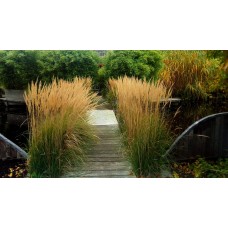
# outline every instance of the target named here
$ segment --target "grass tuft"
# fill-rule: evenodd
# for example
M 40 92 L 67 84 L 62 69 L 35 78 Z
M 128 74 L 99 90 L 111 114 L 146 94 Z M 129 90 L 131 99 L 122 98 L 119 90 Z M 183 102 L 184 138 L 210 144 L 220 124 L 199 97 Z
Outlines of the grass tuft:
M 135 175 L 139 177 L 159 176 L 163 165 L 166 163 L 167 159 L 164 155 L 170 143 L 170 134 L 164 116 L 164 107 L 169 103 L 168 99 L 171 94 L 171 89 L 167 89 L 164 85 L 162 81 L 152 82 L 147 82 L 143 80 L 125 77 L 115 80 L 110 78 L 109 83 L 112 95 L 115 98 L 117 106 L 117 113 L 126 146 L 126 154 L 132 165 Z
M 208 59 L 206 51 L 188 51 L 186 50 L 182 51 L 179 50 L 175 51 L 164 51 L 164 66 L 161 71 L 160 76 L 166 85 L 168 86 L 172 85 L 173 89 L 173 96 L 179 96 L 185 98 L 197 100 L 202 99 L 206 99 L 211 91 L 211 84 L 214 84 L 214 78 L 220 74 L 219 65 L 218 60 L 214 59 Z M 213 83 L 209 82 L 213 81 Z
M 40 82 L 31 83 L 27 92 L 24 97 L 27 105 L 29 116 L 29 129 L 30 133 L 29 144 L 29 172 L 32 177 L 57 177 L 73 167 L 79 167 L 83 160 L 85 150 L 89 142 L 94 138 L 91 127 L 88 123 L 88 111 L 95 107 L 97 101 L 96 94 L 91 92 L 91 79 L 87 78 L 87 79 L 76 78 L 72 81 L 55 80 L 50 84 L 43 84 Z

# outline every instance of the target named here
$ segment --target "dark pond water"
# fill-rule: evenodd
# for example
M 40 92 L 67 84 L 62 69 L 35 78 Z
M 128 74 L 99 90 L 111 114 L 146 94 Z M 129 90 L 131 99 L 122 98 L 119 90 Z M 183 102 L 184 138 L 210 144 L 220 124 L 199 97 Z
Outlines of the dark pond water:
M 200 119 L 209 115 L 222 112 L 228 112 L 228 100 L 214 100 L 216 101 L 205 102 L 207 103 L 185 102 L 173 103 L 169 108 L 167 111 L 168 113 L 168 118 L 169 124 L 171 127 L 172 132 L 177 136 L 179 135 L 186 129 L 195 122 Z
M 28 133 L 28 124 L 27 120 L 26 107 L 24 106 L 17 106 L 13 107 L 13 106 L 7 111 L 4 106 L 0 106 L 0 133 L 12 141 L 16 144 L 24 149 L 25 149 L 27 145 Z

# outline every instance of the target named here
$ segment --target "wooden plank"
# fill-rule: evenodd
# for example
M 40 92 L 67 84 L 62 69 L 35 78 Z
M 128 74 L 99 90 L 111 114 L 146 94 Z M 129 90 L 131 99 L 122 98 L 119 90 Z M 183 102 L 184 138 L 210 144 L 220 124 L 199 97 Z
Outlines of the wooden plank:
M 90 171 L 81 173 L 81 175 L 85 177 L 88 176 L 104 177 L 111 176 L 111 175 L 114 176 L 112 175 L 117 176 L 128 176 L 132 173 L 130 171 L 126 170 L 119 172 L 121 171 L 110 170 L 108 171 L 104 171 L 88 172 Z
M 91 158 L 99 158 L 97 159 L 104 158 L 110 158 L 108 159 L 114 158 L 118 158 L 126 160 L 124 157 L 124 155 L 120 153 L 113 153 L 111 154 L 107 152 L 105 153 L 93 153 L 93 152 L 89 154 L 86 154 L 86 159 Z
M 93 132 L 96 132 L 98 134 L 111 133 L 109 134 L 116 133 L 118 136 L 119 130 L 119 128 L 108 128 L 100 127 L 102 128 L 93 129 Z
M 118 156 L 116 157 L 102 157 L 104 156 L 99 157 L 95 156 L 96 157 L 90 157 L 86 158 L 86 161 L 91 162 L 117 162 L 124 161 L 124 158 Z
M 108 140 L 100 139 L 102 140 L 98 140 L 96 143 L 90 144 L 94 146 L 99 145 L 107 145 L 105 144 L 114 145 L 120 145 L 121 144 L 121 140 L 117 139 L 110 139 L 112 140 L 106 139 Z
M 88 151 L 94 150 L 98 151 L 99 150 L 111 150 L 109 149 L 114 150 L 121 150 L 123 148 L 122 145 L 118 144 L 110 144 L 112 143 L 108 144 L 104 144 L 105 143 L 101 144 L 97 144 L 91 145 L 92 146 L 88 148 Z
M 121 137 L 117 137 L 117 136 L 113 134 L 114 135 L 106 134 L 101 136 L 97 134 L 96 135 L 98 140 L 107 140 L 111 141 L 109 140 L 117 141 L 121 141 Z
M 99 130 L 94 131 L 92 131 L 98 135 L 108 135 L 106 134 L 112 135 L 116 137 L 120 136 L 120 134 L 119 129 L 114 131 L 115 130 L 106 130 L 100 129 L 102 130 L 97 131 Z
M 112 169 L 116 169 L 117 165 L 119 167 L 128 166 L 129 168 L 129 163 L 126 161 L 119 161 L 115 162 L 117 161 L 112 162 L 111 160 L 111 162 L 95 161 L 87 161 L 84 167 L 86 167 L 88 164 L 88 167 L 94 166 L 95 167 L 105 167 L 103 168 L 107 167 L 109 168 L 111 167 Z
M 115 142 L 116 141 L 107 141 L 107 142 L 104 140 L 100 140 L 95 143 L 90 144 L 93 146 L 107 145 L 105 144 L 116 146 L 120 146 L 121 145 L 121 141 L 120 140 Z
M 84 176 L 81 178 L 135 178 L 135 176 L 129 175 L 108 175 L 102 176 L 90 175 L 92 176 L 88 175 L 90 176 Z
M 86 153 L 86 158 L 84 166 L 81 168 L 80 172 L 76 170 L 68 173 L 63 177 L 69 177 L 98 178 L 102 177 L 103 178 L 108 178 L 113 177 L 118 178 L 127 177 L 125 178 L 134 177 L 134 175 L 131 175 L 131 168 L 130 164 L 126 159 L 123 154 L 122 138 L 120 132 L 119 127 L 116 123 L 116 125 L 93 125 L 93 132 L 98 138 L 97 142 L 92 144 Z
M 95 157 L 99 158 L 103 157 L 104 158 L 115 158 L 122 157 L 124 156 L 120 153 L 107 153 L 109 152 L 103 153 L 95 153 L 93 152 L 89 154 L 86 154 L 87 159 L 88 158 Z
M 118 146 L 113 146 L 111 145 L 110 147 L 106 145 L 105 146 L 101 146 L 87 149 L 87 151 L 88 153 L 93 152 L 107 152 L 107 151 L 111 153 L 114 152 L 119 153 L 124 150 L 123 149 L 121 146 L 116 147 Z
M 122 176 L 130 177 L 131 172 L 128 170 L 121 171 L 111 170 L 105 171 L 102 170 L 98 171 L 95 172 L 93 171 L 75 172 L 70 172 L 62 177 L 97 177 L 95 178 L 105 177 L 105 178 L 113 176 L 124 177 Z
M 100 162 L 88 161 L 82 169 L 83 170 L 100 171 L 101 170 L 129 170 L 130 165 L 125 161 L 117 162 L 102 162 L 102 161 Z
M 118 152 L 122 150 L 122 147 L 120 145 L 116 146 L 111 144 L 107 144 L 105 145 L 99 145 L 97 146 L 96 144 L 96 148 L 95 146 L 93 150 L 93 148 L 89 148 L 88 151 L 88 152 L 95 151 L 114 151 Z

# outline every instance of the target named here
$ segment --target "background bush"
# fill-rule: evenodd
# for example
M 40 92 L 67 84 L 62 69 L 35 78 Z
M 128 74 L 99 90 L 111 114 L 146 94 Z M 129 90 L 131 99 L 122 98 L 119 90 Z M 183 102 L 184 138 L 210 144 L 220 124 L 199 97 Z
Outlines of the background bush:
M 104 67 L 99 70 L 98 80 L 103 90 L 107 81 L 110 77 L 114 78 L 118 78 L 120 76 L 128 75 L 128 77 L 134 76 L 137 78 L 145 78 L 148 80 L 153 79 L 157 79 L 158 73 L 162 66 L 162 57 L 158 51 L 138 50 L 117 50 L 113 51 L 109 51 L 105 57 L 104 62 Z
M 105 92 L 108 78 L 112 77 L 115 78 L 122 75 L 134 76 L 138 78 L 146 78 L 146 80 L 163 78 L 168 86 L 173 85 L 174 96 L 197 98 L 204 98 L 211 94 L 228 95 L 228 51 L 217 50 L 209 51 L 162 51 L 124 50 L 108 51 L 105 57 L 100 57 L 96 51 L 80 50 L 81 51 L 69 50 L 36 51 L 26 50 L 12 50 L 8 51 L 0 51 L 0 87 L 11 89 L 26 89 L 29 82 L 38 80 L 50 83 L 54 77 L 67 80 L 72 79 L 76 76 L 85 77 L 90 76 L 93 81 L 93 88 L 98 89 Z
M 76 76 L 85 77 L 93 77 L 91 78 L 97 77 L 98 71 L 99 58 L 98 54 L 94 51 L 85 51 L 40 51 L 39 56 L 40 74 L 43 81 L 50 82 L 54 76 L 60 79 L 72 79 Z
M 29 82 L 36 79 L 39 74 L 39 69 L 37 60 L 38 56 L 38 52 L 34 51 L 19 51 L 15 50 L 13 51 L 0 51 L 0 84 L 5 87 L 9 89 L 25 89 L 27 86 L 28 82 Z
M 54 77 L 62 79 L 72 79 L 76 76 L 87 77 L 85 76 L 97 77 L 98 71 L 99 58 L 98 54 L 94 51 L 27 51 L 14 51 L 0 51 L 0 85 L 1 85 L 9 89 L 26 89 L 29 82 L 38 80 L 47 82 L 51 82 Z
M 221 73 L 220 75 L 216 75 L 216 77 L 210 84 L 210 89 L 213 93 L 217 93 L 217 96 L 221 96 L 228 97 L 228 50 L 208 50 L 207 53 L 208 58 L 212 59 L 216 59 L 219 61 L 220 65 Z

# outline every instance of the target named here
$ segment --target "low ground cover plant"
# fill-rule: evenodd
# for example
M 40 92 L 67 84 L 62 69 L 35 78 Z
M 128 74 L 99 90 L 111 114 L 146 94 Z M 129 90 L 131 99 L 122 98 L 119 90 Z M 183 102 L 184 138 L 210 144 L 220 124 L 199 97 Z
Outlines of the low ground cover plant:
M 183 177 L 190 178 L 227 178 L 228 176 L 228 159 L 222 159 L 222 158 L 215 160 L 210 160 L 202 158 L 198 159 L 194 161 L 184 162 L 177 162 L 172 164 L 171 166 L 172 176 L 175 178 L 185 178 Z
M 29 116 L 29 130 L 30 134 L 28 150 L 29 154 L 28 167 L 29 165 L 29 172 L 32 177 L 58 177 L 68 170 L 73 167 L 78 167 L 83 160 L 84 152 L 90 141 L 94 138 L 91 127 L 88 123 L 87 118 L 87 112 L 96 106 L 96 94 L 91 92 L 91 79 L 76 78 L 73 81 L 53 80 L 52 84 L 32 83 L 29 87 L 28 91 L 25 95 L 25 100 L 27 105 Z
M 168 99 L 171 94 L 171 90 L 166 88 L 161 81 L 154 82 L 150 82 L 132 77 L 133 78 L 123 77 L 124 78 L 112 79 L 109 80 L 110 89 L 117 104 L 117 114 L 123 135 L 125 147 L 126 147 L 126 155 L 129 159 L 132 165 L 134 173 L 139 177 L 152 177 L 159 176 L 161 170 L 168 160 L 164 155 L 170 144 L 171 139 L 168 127 L 164 117 L 164 106 L 168 104 Z

